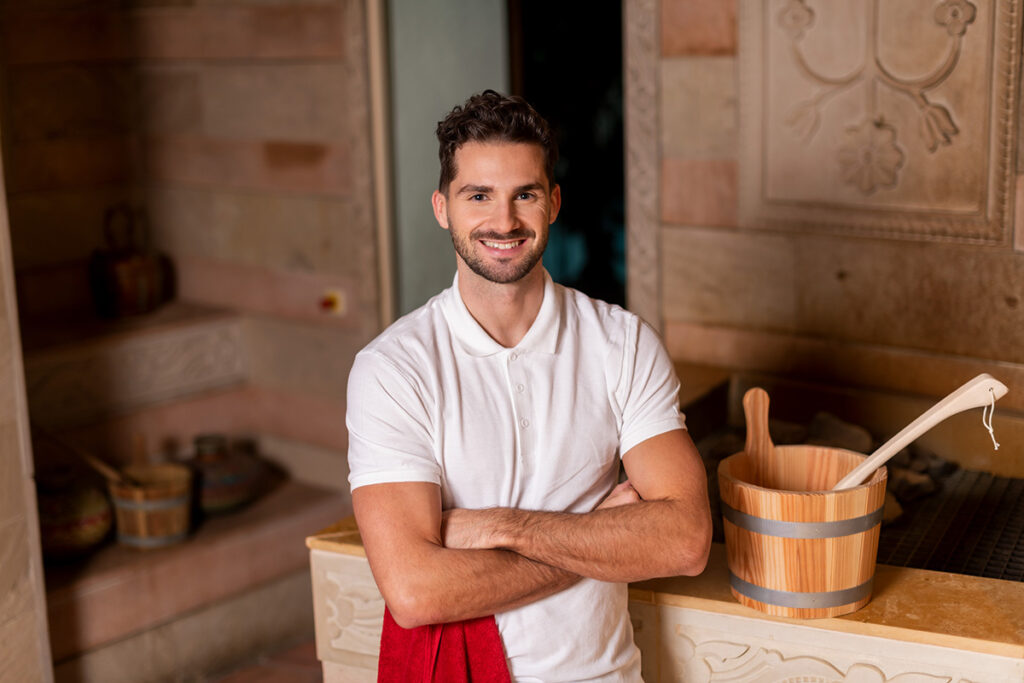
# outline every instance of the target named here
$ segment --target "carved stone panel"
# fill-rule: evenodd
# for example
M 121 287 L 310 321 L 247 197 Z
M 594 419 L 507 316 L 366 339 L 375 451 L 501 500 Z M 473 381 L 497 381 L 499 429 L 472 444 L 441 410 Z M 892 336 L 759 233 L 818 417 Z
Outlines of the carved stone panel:
M 843 3 L 820 0 L 754 0 L 740 3 L 741 224 L 909 238 L 1007 244 L 1012 237 L 1013 163 L 1017 76 L 1020 62 L 1020 0 L 853 0 Z

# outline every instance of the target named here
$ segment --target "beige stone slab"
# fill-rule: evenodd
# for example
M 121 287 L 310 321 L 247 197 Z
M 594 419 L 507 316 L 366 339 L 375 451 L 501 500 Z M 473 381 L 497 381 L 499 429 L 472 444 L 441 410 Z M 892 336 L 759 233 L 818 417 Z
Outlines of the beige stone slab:
M 706 159 L 692 160 L 672 158 L 663 158 L 661 162 L 660 191 L 660 210 L 662 222 L 686 226 L 716 226 L 731 227 L 737 225 L 737 162 L 730 160 L 714 160 Z
M 999 402 L 995 420 L 1002 419 L 1001 410 L 1024 412 L 1024 395 L 1013 388 L 1024 386 L 1024 365 L 945 355 L 915 353 L 899 348 L 847 343 L 839 341 L 781 333 L 744 330 L 733 327 L 719 327 L 671 320 L 666 326 L 665 341 L 671 357 L 678 361 L 753 371 L 842 386 L 875 389 L 929 397 L 936 401 L 978 374 L 988 372 L 1012 388 Z M 1002 452 L 991 464 L 997 469 L 1006 459 Z
M 20 435 L 15 423 L 11 422 L 0 422 L 0 524 L 24 514 L 24 507 L 26 503 L 24 487 L 32 485 L 33 480 L 29 478 L 22 472 L 21 461 L 18 455 L 21 446 Z
M 798 287 L 800 295 L 798 329 L 808 334 L 844 340 L 913 348 L 928 351 L 1019 363 L 1024 361 L 1024 260 L 1010 250 L 991 250 L 954 246 L 808 236 L 796 242 Z
M 261 456 L 276 463 L 296 481 L 329 489 L 340 494 L 348 511 L 346 515 L 351 514 L 350 489 L 348 482 L 349 471 L 345 452 L 316 446 L 270 435 L 260 435 L 259 440 L 259 451 Z
M 139 439 L 145 444 L 145 453 L 154 458 L 161 454 L 179 454 L 189 452 L 193 438 L 199 433 L 218 432 L 239 436 L 256 436 L 266 434 L 342 452 L 347 450 L 347 433 L 344 426 L 345 402 L 304 393 L 249 386 L 230 390 L 204 393 L 181 400 L 151 406 L 146 409 L 64 432 L 67 437 L 114 462 L 131 462 L 138 458 Z
M 660 63 L 660 122 L 661 152 L 663 156 L 691 159 L 735 159 L 737 155 L 738 117 L 736 59 L 730 56 L 714 57 L 694 57 L 663 59 Z
M 353 128 L 352 106 L 348 64 L 338 63 L 303 63 L 290 64 L 210 64 L 201 69 L 202 120 L 204 133 L 213 137 L 283 140 L 326 141 L 367 136 L 367 130 Z
M 736 5 L 738 0 L 663 0 L 660 5 L 661 54 L 665 57 L 683 55 L 735 54 L 737 48 Z
M 792 329 L 798 317 L 794 245 L 790 237 L 723 229 L 666 228 L 662 233 L 663 305 L 665 319 L 702 323 L 783 330 Z
M 351 167 L 350 146 L 346 140 L 329 144 L 321 142 L 258 140 L 241 140 L 189 135 L 150 136 L 145 142 L 144 170 L 147 181 L 212 187 L 316 193 L 334 196 L 347 196 L 351 193 L 353 177 L 357 171 Z M 43 183 L 33 176 L 23 182 Z
M 119 64 L 56 64 L 30 67 L 11 67 L 6 75 L 9 109 L 8 127 L 5 131 L 5 140 L 18 143 L 80 137 L 121 135 L 131 132 L 135 118 L 132 74 L 127 66 Z
M 143 7 L 126 10 L 102 7 L 82 9 L 79 5 L 74 8 L 12 13 L 5 21 L 4 43 L 7 62 L 17 64 L 105 61 L 135 59 L 161 60 L 180 59 L 275 59 L 338 58 L 346 53 L 344 4 L 311 3 L 289 5 L 274 3 L 257 7 L 231 4 L 196 7 Z
M 1024 250 L 1024 176 L 1016 176 L 1015 191 L 1014 237 L 1014 249 L 1019 252 Z M 1024 141 L 1024 136 L 1021 140 Z
M 335 329 L 367 332 L 377 328 L 375 304 L 359 298 L 360 287 L 352 275 L 312 273 L 300 270 L 283 270 L 241 265 L 229 262 L 203 258 L 187 258 L 182 256 L 176 259 L 179 296 L 187 300 L 246 313 L 281 317 Z M 335 299 L 334 308 L 326 308 L 324 301 L 329 295 Z
M 975 652 L 1019 658 L 1024 656 L 1024 644 L 1021 639 L 1024 628 L 1024 591 L 1019 590 L 1020 583 L 877 565 L 872 600 L 862 610 L 837 618 L 802 620 L 768 616 L 741 605 L 733 598 L 729 589 L 728 568 L 724 544 L 714 543 L 707 570 L 698 577 L 674 577 L 631 584 L 634 589 L 651 592 L 656 603 L 761 619 L 771 622 L 799 624 L 825 630 L 890 638 L 901 641 L 944 646 Z
M 313 636 L 309 572 L 302 570 L 263 585 L 241 595 L 188 614 L 179 619 L 58 663 L 55 672 L 57 682 L 146 683 L 173 680 L 212 680 L 215 675 L 283 645 Z
M 138 126 L 148 134 L 197 134 L 202 131 L 205 111 L 201 94 L 200 70 L 193 65 L 157 67 L 148 65 L 136 71 L 136 91 L 134 95 L 137 100 Z
M 21 592 L 30 594 L 30 564 L 29 537 L 26 525 L 26 516 L 22 513 L 0 520 L 0 602 L 14 600 L 27 602 L 19 609 L 30 609 L 31 603 L 28 596 L 20 596 Z M 22 486 L 24 481 L 20 478 L 13 482 L 15 486 Z M 6 614 L 16 614 L 15 610 Z M 5 620 L 0 615 L 0 622 Z
M 317 656 L 322 661 L 375 669 L 381 634 L 385 604 L 365 558 L 315 549 L 310 551 L 317 639 Z
M 0 591 L 0 642 L 4 643 L 0 650 L 0 670 L 4 681 L 32 683 L 52 680 L 46 655 L 42 650 L 42 645 L 38 636 L 40 626 L 32 599 L 32 589 L 23 583 L 17 590 L 6 594 Z
M 277 318 L 260 316 L 247 318 L 245 324 L 245 336 L 252 381 L 264 386 L 315 394 L 344 401 L 349 370 L 355 354 L 372 338 L 367 334 L 318 326 L 307 325 Z
M 195 256 L 263 267 L 329 273 L 356 273 L 359 281 L 372 285 L 375 280 L 375 248 L 372 222 L 363 198 L 346 199 L 314 195 L 299 195 L 275 192 L 241 192 L 215 188 L 163 187 L 148 187 L 146 191 L 155 243 L 172 254 Z

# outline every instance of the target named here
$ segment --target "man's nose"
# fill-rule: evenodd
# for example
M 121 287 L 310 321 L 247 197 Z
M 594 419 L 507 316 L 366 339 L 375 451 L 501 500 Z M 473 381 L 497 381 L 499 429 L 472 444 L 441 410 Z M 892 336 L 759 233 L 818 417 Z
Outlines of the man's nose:
M 499 230 L 510 231 L 519 227 L 519 221 L 515 203 L 511 200 L 499 202 L 496 208 L 496 215 L 494 218 L 494 227 Z

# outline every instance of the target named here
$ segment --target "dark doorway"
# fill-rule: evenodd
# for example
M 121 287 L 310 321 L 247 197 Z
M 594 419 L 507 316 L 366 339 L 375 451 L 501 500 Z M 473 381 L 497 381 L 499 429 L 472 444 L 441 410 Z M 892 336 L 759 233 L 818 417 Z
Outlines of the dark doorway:
M 539 0 L 508 0 L 512 91 L 526 98 L 557 129 L 561 156 L 554 174 L 562 189 L 563 208 L 553 228 L 543 263 L 557 282 L 579 289 L 590 296 L 621 305 L 625 304 L 625 232 L 622 43 L 622 13 L 620 3 L 605 0 L 550 2 Z

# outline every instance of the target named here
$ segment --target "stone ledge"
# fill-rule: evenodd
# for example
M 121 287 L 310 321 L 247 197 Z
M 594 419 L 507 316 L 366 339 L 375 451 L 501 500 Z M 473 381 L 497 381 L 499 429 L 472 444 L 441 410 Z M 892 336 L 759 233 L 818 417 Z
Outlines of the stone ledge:
M 46 573 L 48 618 L 54 662 L 175 619 L 195 609 L 235 595 L 308 566 L 308 556 L 302 540 L 311 533 L 351 513 L 351 507 L 340 494 L 294 482 L 286 482 L 239 513 L 207 520 L 186 543 L 144 552 L 117 545 L 108 546 L 78 565 L 48 568 Z
M 50 324 L 31 321 L 25 323 L 25 362 L 26 388 L 31 413 L 38 421 L 51 429 L 60 429 L 93 422 L 106 416 L 121 414 L 163 401 L 213 389 L 242 383 L 247 375 L 240 317 L 236 314 L 183 302 L 174 302 L 149 315 L 102 324 L 92 319 L 54 321 Z
M 691 608 L 703 611 L 797 625 L 830 631 L 945 647 L 983 654 L 1024 659 L 1024 594 L 1019 583 L 1015 582 L 880 565 L 876 569 L 874 596 L 868 605 L 855 613 L 835 618 L 805 620 L 770 616 L 739 604 L 730 593 L 725 545 L 714 542 L 707 569 L 698 577 L 669 577 L 630 584 L 630 602 Z M 309 549 L 359 557 L 366 556 L 355 522 L 351 519 L 338 522 L 305 540 Z

